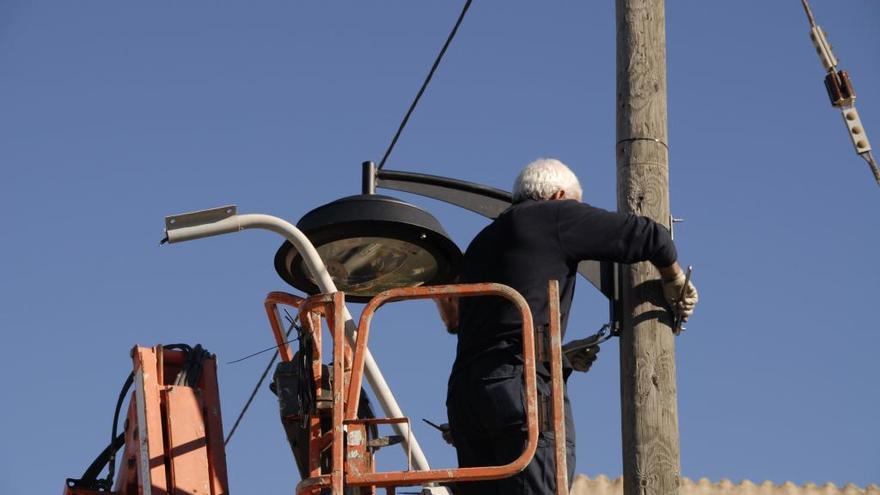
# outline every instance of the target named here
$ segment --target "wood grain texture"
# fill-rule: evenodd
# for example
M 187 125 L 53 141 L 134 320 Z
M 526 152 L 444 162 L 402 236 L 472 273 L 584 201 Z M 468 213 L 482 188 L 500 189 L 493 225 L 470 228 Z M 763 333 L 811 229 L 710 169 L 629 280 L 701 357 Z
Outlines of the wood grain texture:
M 670 316 L 665 308 L 658 273 L 649 263 L 641 263 L 623 268 L 621 360 L 621 386 L 624 495 L 679 494 L 680 466 L 674 345 Z M 664 0 L 616 0 L 617 39 L 617 194 L 619 211 L 647 216 L 668 227 L 669 211 L 665 29 Z

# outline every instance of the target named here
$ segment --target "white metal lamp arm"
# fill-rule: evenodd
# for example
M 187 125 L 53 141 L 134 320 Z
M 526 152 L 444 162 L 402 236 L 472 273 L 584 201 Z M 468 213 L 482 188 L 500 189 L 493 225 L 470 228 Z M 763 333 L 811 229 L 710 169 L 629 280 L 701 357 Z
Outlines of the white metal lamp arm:
M 162 242 L 175 243 L 231 233 L 249 229 L 262 229 L 277 233 L 292 243 L 303 258 L 304 262 L 322 292 L 327 293 L 337 292 L 336 287 L 312 243 L 298 228 L 285 220 L 271 215 L 261 214 L 248 214 L 238 215 L 236 206 L 232 205 L 211 209 L 166 217 L 166 236 Z M 383 411 L 389 417 L 400 417 L 404 416 L 370 351 L 365 349 L 365 376 Z M 428 462 L 415 436 L 410 434 L 408 424 L 394 424 L 393 427 L 403 440 L 400 444 L 411 453 L 413 465 L 417 470 L 430 470 Z M 353 342 L 356 332 L 356 326 L 348 309 L 344 308 L 346 334 Z

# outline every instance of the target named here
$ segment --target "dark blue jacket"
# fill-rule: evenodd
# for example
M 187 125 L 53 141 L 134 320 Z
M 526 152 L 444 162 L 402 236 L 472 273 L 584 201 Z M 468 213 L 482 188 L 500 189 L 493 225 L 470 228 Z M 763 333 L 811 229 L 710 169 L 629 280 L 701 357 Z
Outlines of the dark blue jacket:
M 466 250 L 460 283 L 495 282 L 511 286 L 524 296 L 532 311 L 535 327 L 549 324 L 547 282 L 554 279 L 559 281 L 560 288 L 562 328 L 564 333 L 574 291 L 577 266 L 582 259 L 626 263 L 649 261 L 658 266 L 669 266 L 676 261 L 676 251 L 668 229 L 645 217 L 611 212 L 573 200 L 557 200 L 537 201 L 528 200 L 513 205 L 479 233 Z M 496 297 L 462 298 L 460 304 L 457 357 L 453 372 L 485 352 L 501 347 L 518 346 L 521 333 L 521 316 L 513 304 Z

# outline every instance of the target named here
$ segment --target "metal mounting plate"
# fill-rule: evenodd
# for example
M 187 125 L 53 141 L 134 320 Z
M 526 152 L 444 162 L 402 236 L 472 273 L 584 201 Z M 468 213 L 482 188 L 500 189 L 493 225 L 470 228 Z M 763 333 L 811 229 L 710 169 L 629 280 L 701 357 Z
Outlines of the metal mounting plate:
M 188 227 L 213 223 L 238 214 L 236 205 L 228 205 L 210 209 L 168 216 L 165 219 L 165 226 L 167 231 Z

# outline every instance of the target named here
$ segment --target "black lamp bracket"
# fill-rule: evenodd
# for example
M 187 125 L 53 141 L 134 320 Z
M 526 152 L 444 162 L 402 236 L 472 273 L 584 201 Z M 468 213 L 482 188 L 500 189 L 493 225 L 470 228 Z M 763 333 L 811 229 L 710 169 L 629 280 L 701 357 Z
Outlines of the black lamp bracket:
M 512 194 L 507 191 L 457 179 L 413 172 L 378 169 L 373 162 L 363 162 L 362 181 L 363 194 L 374 194 L 377 188 L 390 189 L 419 195 L 442 201 L 474 212 L 491 219 L 495 218 L 512 204 Z M 578 272 L 610 300 L 610 319 L 615 327 L 620 319 L 615 302 L 619 300 L 619 285 L 620 275 L 617 263 L 590 261 L 582 261 L 578 267 Z

